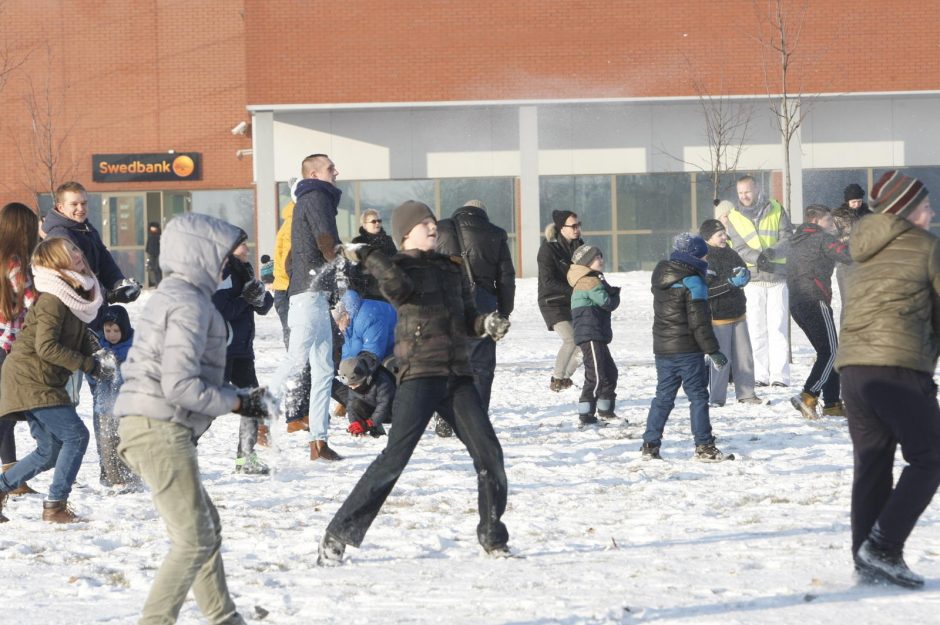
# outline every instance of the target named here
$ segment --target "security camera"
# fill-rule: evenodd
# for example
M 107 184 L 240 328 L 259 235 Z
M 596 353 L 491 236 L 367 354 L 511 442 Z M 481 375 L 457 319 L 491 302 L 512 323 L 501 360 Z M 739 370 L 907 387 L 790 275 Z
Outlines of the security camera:
M 248 127 L 248 122 L 242 121 L 237 124 L 230 130 L 233 135 L 245 135 L 247 131 Z

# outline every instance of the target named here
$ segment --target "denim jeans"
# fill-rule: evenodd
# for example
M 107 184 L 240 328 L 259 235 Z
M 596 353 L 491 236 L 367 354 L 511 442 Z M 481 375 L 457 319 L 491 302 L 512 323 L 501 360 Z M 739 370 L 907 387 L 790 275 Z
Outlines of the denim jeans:
M 690 402 L 691 428 L 695 444 L 700 445 L 714 442 L 709 415 L 708 372 L 703 352 L 667 355 L 655 355 L 657 377 L 656 395 L 651 404 L 647 419 L 647 426 L 643 438 L 644 442 L 654 446 L 660 445 L 666 422 L 674 405 L 677 392 L 681 384 Z
M 274 306 L 282 327 L 283 337 L 285 347 L 289 345 L 290 330 L 288 324 L 289 298 L 287 290 L 277 290 L 273 292 Z
M 282 384 L 278 394 L 282 399 L 290 395 L 289 389 L 301 383 L 305 364 L 309 362 L 311 385 L 308 408 L 310 439 L 327 441 L 328 437 L 330 396 L 334 374 L 331 316 L 329 305 L 329 294 L 321 291 L 309 291 L 292 296 L 289 301 L 288 322 L 290 330 L 290 339 L 286 358 L 278 370 L 276 379 L 281 380 Z
M 369 466 L 328 526 L 327 531 L 344 543 L 358 547 L 410 459 L 434 412 L 438 412 L 452 427 L 469 452 L 477 473 L 479 521 L 477 532 L 479 542 L 487 550 L 505 545 L 508 540 L 508 531 L 500 520 L 506 508 L 507 484 L 501 447 L 490 422 L 482 408 L 477 392 L 470 377 L 451 378 L 432 377 L 405 380 L 398 389 L 393 406 L 393 422 L 386 447 Z
M 42 472 L 54 468 L 54 473 L 47 497 L 49 501 L 61 501 L 67 499 L 77 475 L 89 441 L 89 432 L 71 405 L 35 409 L 24 412 L 37 447 L 33 452 L 21 460 L 7 472 L 0 476 L 0 490 L 7 491 L 12 490 Z

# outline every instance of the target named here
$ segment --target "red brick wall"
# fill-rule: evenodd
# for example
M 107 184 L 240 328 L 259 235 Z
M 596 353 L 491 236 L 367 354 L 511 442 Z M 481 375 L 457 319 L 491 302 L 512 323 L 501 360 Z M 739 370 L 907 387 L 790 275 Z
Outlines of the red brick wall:
M 709 83 L 708 89 L 734 94 L 766 93 L 761 45 L 755 40 L 761 31 L 754 6 L 767 13 L 768 0 L 677 0 L 654 2 L 646 0 L 394 0 L 357 0 L 301 3 L 293 0 L 245 0 L 249 104 L 557 98 L 649 97 L 694 95 L 689 69 Z M 796 87 L 807 93 L 939 89 L 940 65 L 935 29 L 940 20 L 940 1 L 909 0 L 894 6 L 869 0 L 811 0 L 797 55 Z M 784 8 L 795 13 L 805 0 L 785 0 Z M 778 90 L 776 67 L 770 64 L 773 89 Z
M 232 136 L 230 129 L 246 116 L 244 29 L 241 1 L 187 2 L 172 0 L 127 0 L 123 2 L 66 2 L 11 0 L 0 17 L 0 50 L 9 50 L 17 57 L 29 51 L 28 62 L 15 72 L 0 93 L 0 151 L 4 167 L 0 168 L 0 202 L 18 200 L 34 204 L 33 189 L 46 187 L 40 183 L 41 169 L 32 157 L 19 158 L 18 148 L 28 152 L 32 145 L 29 138 L 30 118 L 22 102 L 30 81 L 41 95 L 48 81 L 57 127 L 68 131 L 60 152 L 64 170 L 74 165 L 68 177 L 79 180 L 91 190 L 218 189 L 251 186 L 251 159 L 236 160 L 236 149 L 251 147 L 250 137 Z M 202 181 L 92 184 L 91 157 L 93 153 L 164 152 L 170 149 L 203 153 L 203 177 Z

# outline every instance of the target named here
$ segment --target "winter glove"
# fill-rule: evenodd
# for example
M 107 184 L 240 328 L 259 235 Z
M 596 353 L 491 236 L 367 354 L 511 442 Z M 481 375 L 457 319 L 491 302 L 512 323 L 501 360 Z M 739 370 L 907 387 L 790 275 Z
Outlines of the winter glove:
M 768 248 L 763 251 L 764 256 L 769 260 L 771 261 L 775 260 L 776 256 L 776 252 L 775 248 Z
M 245 388 L 237 389 L 237 394 L 240 400 L 240 405 L 238 409 L 234 411 L 237 414 L 248 417 L 261 418 L 267 418 L 269 414 L 268 406 L 273 400 L 265 387 L 257 387 L 253 388 Z
M 495 311 L 490 313 L 485 317 L 484 324 L 484 333 L 495 341 L 498 341 L 504 337 L 508 331 L 511 324 L 509 320 L 501 316 Z
M 608 291 L 611 295 L 615 297 L 619 297 L 621 292 L 621 287 L 617 286 L 608 286 Z
M 348 426 L 347 431 L 352 435 L 357 437 L 362 436 L 368 433 L 371 433 L 375 426 L 374 422 L 370 419 L 361 420 L 361 419 L 353 422 Z
M 759 271 L 770 273 L 774 273 L 775 269 L 774 265 L 771 261 L 767 256 L 766 251 L 761 253 L 758 257 L 756 265 Z
M 749 282 L 751 275 L 749 270 L 745 267 L 736 267 L 733 271 L 733 275 L 728 278 L 728 283 L 735 288 L 742 288 Z
M 254 308 L 260 308 L 264 305 L 266 290 L 263 282 L 256 279 L 252 279 L 243 286 L 241 296 L 248 304 Z
M 728 363 L 727 357 L 720 351 L 717 351 L 713 353 L 708 355 L 716 369 L 720 370 L 724 368 Z
M 354 264 L 364 260 L 367 253 L 371 248 L 367 243 L 348 243 L 346 244 L 341 244 L 336 247 L 336 253 L 343 256 L 350 262 Z
M 126 278 L 118 283 L 115 287 L 107 292 L 107 300 L 109 304 L 118 303 L 130 303 L 135 301 L 139 296 L 141 292 L 141 284 L 132 278 Z
M 273 283 L 274 279 L 274 263 L 273 259 L 263 263 L 260 268 L 260 278 L 263 283 L 268 284 Z
M 114 380 L 116 378 L 118 365 L 117 360 L 113 353 L 104 349 L 99 349 L 93 355 L 95 362 L 94 368 L 89 374 L 97 383 Z

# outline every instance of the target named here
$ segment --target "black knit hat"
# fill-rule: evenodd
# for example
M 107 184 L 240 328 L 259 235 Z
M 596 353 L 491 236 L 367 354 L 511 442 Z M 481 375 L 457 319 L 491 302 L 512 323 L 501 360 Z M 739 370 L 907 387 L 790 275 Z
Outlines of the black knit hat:
M 906 176 L 897 170 L 891 170 L 884 173 L 871 190 L 871 209 L 876 212 L 886 213 L 904 217 L 911 213 L 928 196 L 928 190 L 920 180 Z
M 686 254 L 692 257 L 700 259 L 704 257 L 709 252 L 706 244 L 702 237 L 689 233 L 681 233 L 673 239 L 673 249 L 680 254 Z
M 589 267 L 596 258 L 603 255 L 600 249 L 597 247 L 586 244 L 583 244 L 573 251 L 571 263 Z
M 577 215 L 574 212 L 565 210 L 554 210 L 552 213 L 552 219 L 556 229 L 556 233 L 560 233 L 562 229 L 565 225 L 569 217 Z
M 855 183 L 852 183 L 845 187 L 844 192 L 844 201 L 847 202 L 851 200 L 864 199 L 865 193 L 861 186 Z
M 721 221 L 714 219 L 707 219 L 701 223 L 699 233 L 702 239 L 707 242 L 712 236 L 718 232 L 727 230 Z
M 392 233 L 396 244 L 400 246 L 403 240 L 411 231 L 415 226 L 422 222 L 425 218 L 430 217 L 436 220 L 435 216 L 429 207 L 424 203 L 413 200 L 408 200 L 393 210 L 392 216 Z

